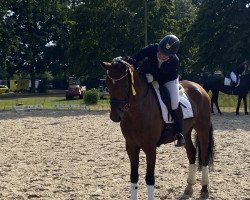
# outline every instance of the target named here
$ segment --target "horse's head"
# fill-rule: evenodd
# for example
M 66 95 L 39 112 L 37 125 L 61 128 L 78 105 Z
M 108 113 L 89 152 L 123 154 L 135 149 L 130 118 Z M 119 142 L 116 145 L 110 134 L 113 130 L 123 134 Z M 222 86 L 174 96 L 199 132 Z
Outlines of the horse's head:
M 112 61 L 112 63 L 106 62 L 101 62 L 101 65 L 107 72 L 106 84 L 108 88 L 110 96 L 110 102 L 111 108 L 110 117 L 112 121 L 116 122 L 120 122 L 123 116 L 125 111 L 129 108 L 129 98 L 131 94 L 133 85 L 132 80 L 133 82 L 133 74 L 134 68 L 128 63 L 120 58 L 117 58 Z

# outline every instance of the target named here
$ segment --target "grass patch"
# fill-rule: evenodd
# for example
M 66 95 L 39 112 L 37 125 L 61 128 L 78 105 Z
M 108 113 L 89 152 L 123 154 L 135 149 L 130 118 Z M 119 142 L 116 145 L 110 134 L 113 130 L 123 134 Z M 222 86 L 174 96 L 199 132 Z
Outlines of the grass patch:
M 238 100 L 238 96 L 234 95 L 230 95 L 219 92 L 218 103 L 219 106 L 221 110 L 225 112 L 225 111 L 230 112 L 234 112 L 236 108 Z M 247 98 L 248 110 L 250 110 L 250 97 L 248 94 Z M 243 100 L 242 100 L 240 108 L 240 111 L 243 111 L 244 105 Z M 217 111 L 217 110 L 214 104 L 214 110 Z M 209 92 L 210 98 L 211 96 L 211 92 Z
M 46 96 L 44 97 L 30 97 L 22 98 L 4 99 L 0 100 L 0 110 L 10 110 L 14 107 L 12 106 L 21 105 L 35 105 L 39 104 L 43 106 L 44 109 L 54 109 L 56 104 L 57 105 L 81 105 L 85 104 L 84 99 L 80 99 L 76 98 L 72 100 L 66 100 L 64 96 L 60 97 L 52 97 Z M 221 110 L 230 112 L 235 110 L 236 109 L 237 101 L 237 96 L 232 95 L 228 95 L 220 92 L 218 102 L 221 109 Z M 87 108 L 91 110 L 105 110 L 110 109 L 109 100 L 107 97 L 106 99 L 104 99 L 98 100 L 98 103 L 93 105 L 88 105 Z M 248 97 L 248 108 L 249 110 L 250 99 L 249 94 Z M 243 101 L 241 104 L 241 111 L 243 108 Z M 211 96 L 211 94 L 209 91 L 209 95 Z
M 14 107 L 12 106 L 23 105 L 42 105 L 44 109 L 54 109 L 56 105 L 83 105 L 85 100 L 81 99 L 66 100 L 65 97 L 27 97 L 25 98 L 10 99 L 0 100 L 0 110 L 10 110 Z M 96 110 L 105 109 L 109 109 L 109 100 L 107 99 L 103 99 L 105 100 L 99 100 L 97 104 L 93 105 L 88 105 L 88 109 L 98 109 Z

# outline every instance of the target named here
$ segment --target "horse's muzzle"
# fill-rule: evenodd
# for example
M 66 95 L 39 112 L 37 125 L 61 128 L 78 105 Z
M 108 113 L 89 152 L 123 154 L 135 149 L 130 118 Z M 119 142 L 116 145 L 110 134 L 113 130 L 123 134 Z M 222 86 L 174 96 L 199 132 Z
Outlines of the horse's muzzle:
M 110 118 L 113 122 L 120 122 L 122 119 L 124 114 L 121 110 L 117 109 L 112 109 L 111 107 Z

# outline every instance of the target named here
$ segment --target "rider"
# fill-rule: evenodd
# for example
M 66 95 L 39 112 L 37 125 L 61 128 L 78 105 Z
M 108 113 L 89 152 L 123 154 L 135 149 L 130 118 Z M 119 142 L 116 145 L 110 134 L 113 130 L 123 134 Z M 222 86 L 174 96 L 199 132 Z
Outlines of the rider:
M 154 79 L 159 83 L 161 96 L 164 97 L 163 91 L 168 90 L 170 95 L 171 109 L 172 109 L 171 113 L 174 120 L 176 124 L 177 134 L 177 142 L 176 146 L 185 146 L 185 140 L 183 134 L 183 116 L 182 109 L 179 103 L 180 99 L 179 98 L 179 79 L 178 75 L 179 65 L 179 59 L 176 54 L 178 51 L 180 43 L 179 39 L 174 35 L 167 35 L 161 40 L 159 44 L 151 44 L 145 47 L 132 57 L 136 64 L 141 61 L 147 58 L 147 61 L 143 63 L 143 65 L 139 67 L 144 73 L 148 73 L 152 74 Z M 165 140 L 162 138 L 166 137 L 166 131 L 164 131 L 165 136 L 163 135 L 160 139 Z M 166 105 L 166 99 L 162 98 L 163 101 Z M 161 143 L 165 141 L 160 141 Z
M 230 73 L 231 82 L 231 86 L 232 88 L 236 86 L 238 82 L 240 76 L 245 72 L 248 67 L 248 63 L 246 61 L 242 63 Z

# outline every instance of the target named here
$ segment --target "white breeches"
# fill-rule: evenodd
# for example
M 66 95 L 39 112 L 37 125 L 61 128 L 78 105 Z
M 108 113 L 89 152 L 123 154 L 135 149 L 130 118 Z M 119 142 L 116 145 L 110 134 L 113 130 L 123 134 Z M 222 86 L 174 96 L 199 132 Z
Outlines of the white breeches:
M 174 110 L 178 108 L 179 103 L 180 99 L 179 94 L 179 78 L 176 79 L 171 81 L 170 81 L 164 84 L 164 88 L 165 86 L 168 90 L 170 94 L 171 104 L 172 111 L 173 110 Z
M 230 75 L 232 81 L 236 83 L 237 81 L 237 77 L 235 73 L 233 72 L 231 72 Z

